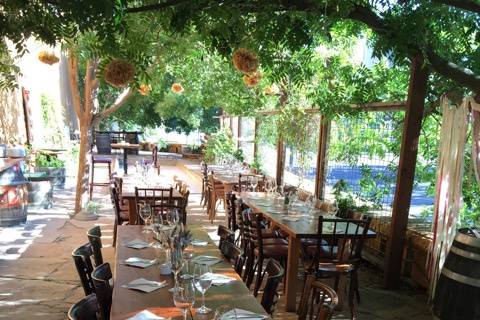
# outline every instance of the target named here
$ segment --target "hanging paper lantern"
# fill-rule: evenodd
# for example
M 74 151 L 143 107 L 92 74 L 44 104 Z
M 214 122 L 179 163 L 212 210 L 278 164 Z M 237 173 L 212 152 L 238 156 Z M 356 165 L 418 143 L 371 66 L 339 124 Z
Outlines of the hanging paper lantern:
M 104 75 L 105 81 L 115 87 L 123 87 L 130 83 L 133 79 L 135 75 L 135 66 L 129 62 L 121 59 L 114 59 L 107 64 L 104 71 Z
M 138 90 L 141 95 L 146 96 L 148 95 L 151 89 L 151 86 L 146 84 L 142 84 L 140 85 Z
M 267 95 L 275 95 L 279 94 L 280 91 L 278 86 L 275 84 L 271 84 L 273 85 L 267 86 L 264 90 L 264 94 Z
M 235 68 L 245 74 L 249 74 L 257 71 L 259 63 L 257 56 L 252 52 L 247 49 L 243 48 L 239 48 L 233 53 L 232 60 Z
M 177 93 L 175 94 L 179 94 L 183 92 L 184 90 L 183 86 L 179 83 L 174 83 L 171 88 L 172 92 Z
M 254 73 L 247 74 L 243 76 L 243 81 L 247 87 L 253 87 L 257 85 L 261 79 L 262 75 L 258 72 L 254 72 Z
M 42 50 L 44 51 L 40 51 L 38 55 L 38 59 L 42 62 L 46 64 L 52 65 L 53 64 L 58 63 L 60 59 L 56 56 L 54 52 L 48 51 Z

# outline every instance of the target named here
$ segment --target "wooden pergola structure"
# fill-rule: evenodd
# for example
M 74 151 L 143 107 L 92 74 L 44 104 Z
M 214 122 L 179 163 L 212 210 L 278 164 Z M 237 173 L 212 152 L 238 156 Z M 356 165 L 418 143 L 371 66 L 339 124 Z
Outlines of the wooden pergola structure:
M 409 210 L 412 194 L 417 156 L 419 138 L 424 111 L 424 103 L 426 95 L 428 79 L 428 71 L 421 58 L 416 57 L 412 59 L 407 102 L 382 102 L 351 106 L 367 111 L 405 111 L 400 155 L 396 181 L 395 193 L 392 208 L 392 216 L 390 226 L 390 236 L 388 240 L 385 262 L 384 284 L 386 288 L 396 288 L 400 285 L 401 268 L 409 214 Z M 327 145 L 330 126 L 330 121 L 320 114 L 319 142 L 316 163 L 316 171 L 314 195 L 321 200 L 324 196 L 326 165 Z M 278 184 L 282 184 L 284 180 L 286 145 L 280 137 L 277 141 L 276 170 L 276 179 Z M 233 117 L 223 114 L 218 117 L 222 125 L 229 125 L 239 148 L 239 139 L 242 135 L 242 126 L 240 120 L 237 125 L 233 126 Z M 262 116 L 266 116 L 278 114 L 277 110 L 258 112 Z M 255 140 L 251 141 L 241 141 L 253 143 L 254 157 L 258 152 L 258 147 Z M 305 111 L 312 114 L 319 113 L 320 109 L 312 108 Z M 255 120 L 255 138 L 257 137 L 257 131 L 259 123 L 258 116 Z M 230 123 L 225 123 L 228 118 Z

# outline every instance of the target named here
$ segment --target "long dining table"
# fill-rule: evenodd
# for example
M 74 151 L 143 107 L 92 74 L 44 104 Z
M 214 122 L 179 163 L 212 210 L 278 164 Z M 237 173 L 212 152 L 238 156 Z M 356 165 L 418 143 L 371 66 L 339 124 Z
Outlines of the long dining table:
M 254 212 L 261 213 L 266 219 L 270 221 L 271 227 L 280 229 L 284 233 L 288 234 L 288 267 L 286 273 L 286 310 L 292 312 L 296 310 L 296 300 L 298 289 L 298 279 L 299 261 L 301 249 L 301 239 L 310 238 L 317 238 L 318 217 L 321 215 L 327 218 L 333 218 L 334 216 L 316 209 L 311 212 L 306 204 L 299 202 L 294 203 L 291 209 L 285 209 L 282 204 L 275 203 L 274 198 L 262 192 L 242 192 L 239 195 L 245 205 L 251 208 Z M 343 231 L 346 239 L 348 235 L 355 236 L 355 226 L 350 225 L 348 229 Z M 332 234 L 334 230 L 324 227 L 322 231 L 324 237 Z M 376 233 L 370 230 L 365 235 L 369 238 L 376 237 Z M 360 227 L 359 232 L 364 231 Z
M 115 262 L 114 281 L 110 319 L 115 320 L 127 319 L 145 310 L 166 318 L 181 319 L 181 313 L 174 305 L 172 294 L 167 290 L 173 286 L 173 275 L 160 275 L 158 266 L 154 265 L 143 269 L 124 265 L 124 261 L 132 256 L 147 259 L 154 259 L 158 257 L 160 251 L 151 247 L 139 250 L 123 246 L 126 242 L 136 239 L 142 239 L 148 243 L 152 241 L 152 234 L 141 233 L 143 226 L 135 225 L 123 225 L 118 227 Z M 261 314 L 266 314 L 264 309 L 248 289 L 234 270 L 231 264 L 223 259 L 217 247 L 209 237 L 207 231 L 200 225 L 189 227 L 194 238 L 203 241 L 208 241 L 208 245 L 203 247 L 193 247 L 193 255 L 207 255 L 221 258 L 222 262 L 212 266 L 212 271 L 236 279 L 220 286 L 212 286 L 205 294 L 206 305 L 214 311 L 217 308 L 239 308 Z M 122 287 L 124 285 L 138 278 L 143 278 L 148 280 L 161 281 L 166 280 L 168 285 L 150 293 L 146 293 Z M 196 315 L 195 319 L 212 319 L 214 312 L 205 316 Z M 197 293 L 194 307 L 199 306 L 201 301 L 199 292 Z

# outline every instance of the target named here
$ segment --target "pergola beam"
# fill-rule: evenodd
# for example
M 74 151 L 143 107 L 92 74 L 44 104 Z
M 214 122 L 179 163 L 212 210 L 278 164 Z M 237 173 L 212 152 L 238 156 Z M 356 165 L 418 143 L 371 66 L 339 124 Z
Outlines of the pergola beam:
M 398 101 L 396 102 L 379 102 L 363 104 L 351 104 L 350 107 L 354 109 L 359 109 L 365 111 L 404 111 L 406 108 L 406 101 Z M 268 110 L 266 111 L 259 111 L 258 114 L 265 115 L 274 115 L 279 114 L 280 110 Z M 304 109 L 306 113 L 317 113 L 321 112 L 321 109 L 317 108 Z

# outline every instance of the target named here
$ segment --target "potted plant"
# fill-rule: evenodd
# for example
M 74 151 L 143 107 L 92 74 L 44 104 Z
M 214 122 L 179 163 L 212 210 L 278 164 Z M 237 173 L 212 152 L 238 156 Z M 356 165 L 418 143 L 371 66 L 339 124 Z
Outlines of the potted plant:
M 353 196 L 351 192 L 348 191 L 348 187 L 346 181 L 342 179 L 338 180 L 333 187 L 333 192 L 337 206 L 338 210 L 337 216 L 344 218 L 351 218 L 354 212 L 358 212 L 363 214 L 368 212 L 369 207 L 365 205 L 357 205 L 356 201 Z
M 43 172 L 52 179 L 53 186 L 59 189 L 65 189 L 65 176 L 66 178 L 65 162 L 59 159 L 55 156 L 40 152 L 35 155 L 34 166 L 34 172 Z

